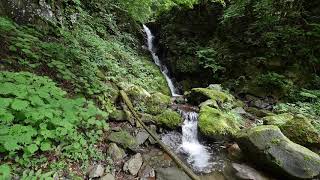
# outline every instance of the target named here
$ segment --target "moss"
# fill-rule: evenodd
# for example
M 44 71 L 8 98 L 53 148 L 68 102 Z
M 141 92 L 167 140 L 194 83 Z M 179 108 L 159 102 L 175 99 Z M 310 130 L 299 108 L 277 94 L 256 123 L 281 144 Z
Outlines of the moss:
M 236 120 L 235 116 L 229 113 L 221 112 L 223 111 L 207 106 L 203 106 L 200 111 L 199 122 L 199 128 L 200 130 L 205 136 L 215 138 L 221 138 L 225 136 L 230 137 L 234 136 L 239 129 L 240 131 L 239 124 Z
M 108 136 L 108 140 L 109 140 L 118 144 L 125 148 L 128 148 L 133 149 L 137 147 L 137 144 L 135 138 L 132 136 L 126 131 L 122 131 L 124 130 L 117 132 L 113 132 Z
M 199 104 L 209 99 L 213 100 L 214 101 L 222 102 L 223 103 L 229 101 L 233 101 L 234 99 L 232 95 L 216 89 L 202 88 L 193 88 L 189 94 L 187 94 L 187 97 L 191 104 Z
M 311 120 L 308 119 L 302 116 L 298 116 L 288 121 L 284 124 L 280 126 L 281 131 L 291 140 L 294 142 L 307 147 L 315 147 L 320 148 L 320 134 L 315 127 L 311 124 Z
M 169 128 L 174 129 L 178 127 L 182 122 L 182 119 L 180 115 L 176 112 L 172 110 L 165 110 L 164 112 L 156 116 L 156 120 L 158 124 L 165 126 Z
M 168 107 L 171 102 L 171 98 L 168 96 L 158 92 L 155 93 L 154 93 L 147 99 L 146 103 L 147 113 L 155 115 L 158 114 L 160 114 L 163 110 L 164 109 L 168 108 Z
M 275 125 L 280 126 L 284 124 L 288 121 L 292 120 L 294 118 L 293 115 L 292 115 L 288 113 L 285 113 L 281 114 L 268 116 L 264 118 L 263 117 L 264 124 L 271 125 Z

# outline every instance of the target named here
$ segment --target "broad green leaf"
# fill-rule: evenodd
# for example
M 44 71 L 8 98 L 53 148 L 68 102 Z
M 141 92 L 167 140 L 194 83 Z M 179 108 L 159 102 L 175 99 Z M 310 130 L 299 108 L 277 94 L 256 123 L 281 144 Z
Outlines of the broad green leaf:
M 22 100 L 18 99 L 16 99 L 12 102 L 11 107 L 15 110 L 19 111 L 23 110 L 29 106 L 29 102 L 27 101 Z

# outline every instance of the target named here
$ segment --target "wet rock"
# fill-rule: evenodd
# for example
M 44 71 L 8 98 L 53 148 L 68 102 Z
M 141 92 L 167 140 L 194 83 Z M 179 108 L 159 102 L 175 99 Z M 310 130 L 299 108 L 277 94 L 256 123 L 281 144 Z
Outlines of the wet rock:
M 232 144 L 228 146 L 227 147 L 228 155 L 230 159 L 235 160 L 239 160 L 243 158 L 243 155 L 241 150 L 239 146 L 237 146 L 239 145 L 235 143 L 233 144 Z
M 103 176 L 104 172 L 104 168 L 101 164 L 97 164 L 99 165 L 95 165 L 90 171 L 89 174 L 89 178 L 97 178 Z
M 108 140 L 118 144 L 125 148 L 134 149 L 138 146 L 137 145 L 135 138 L 132 136 L 126 131 L 123 130 L 118 132 L 113 132 L 108 136 Z
M 312 178 L 320 174 L 320 159 L 319 155 L 300 145 L 296 144 L 285 137 L 277 126 L 267 125 L 269 126 L 260 126 L 242 131 L 238 133 L 237 137 L 237 141 L 243 153 L 251 160 L 262 168 L 264 168 L 267 170 L 272 171 L 285 177 L 296 178 Z
M 227 137 L 231 137 L 235 135 L 236 132 L 240 130 L 239 126 L 240 126 L 236 119 L 236 118 L 233 114 L 229 113 L 221 112 L 223 111 L 207 106 L 205 106 L 201 108 L 199 115 L 199 121 L 198 125 L 201 133 L 206 136 L 210 138 L 217 139 L 223 139 Z
M 115 180 L 115 177 L 111 174 L 109 173 L 107 174 L 101 178 L 99 179 L 102 180 Z
M 131 173 L 129 174 L 135 175 L 133 176 L 137 175 L 142 165 L 143 161 L 142 157 L 140 153 L 137 153 L 137 154 L 133 156 L 124 164 L 123 169 L 124 171 L 129 172 Z
M 226 166 L 224 170 L 224 173 L 228 180 L 270 180 L 266 176 L 255 169 L 249 166 L 244 164 L 232 163 Z
M 160 114 L 156 116 L 156 123 L 160 125 L 162 125 L 166 127 L 171 129 L 175 129 L 180 126 L 182 122 L 182 118 L 181 118 L 180 114 L 172 110 L 168 109 L 169 110 L 166 110 Z
M 226 180 L 226 179 L 222 173 L 220 172 L 215 172 L 202 176 L 200 176 L 200 180 Z
M 253 107 L 249 107 L 245 109 L 247 110 L 246 111 L 249 113 L 254 115 L 258 117 L 262 117 L 261 118 L 269 115 L 273 113 L 270 113 L 269 111 L 261 109 L 258 109 Z
M 138 132 L 135 138 L 136 138 L 136 141 L 138 145 L 142 145 L 149 137 L 149 134 L 144 130 L 142 130 Z
M 171 167 L 167 168 L 162 168 L 156 169 L 156 179 L 159 180 L 191 180 L 187 174 L 181 170 L 177 168 Z
M 113 143 L 111 143 L 107 151 L 107 155 L 108 153 L 109 157 L 110 155 L 113 161 L 117 161 L 123 159 L 126 155 L 125 151 L 117 146 L 117 144 Z

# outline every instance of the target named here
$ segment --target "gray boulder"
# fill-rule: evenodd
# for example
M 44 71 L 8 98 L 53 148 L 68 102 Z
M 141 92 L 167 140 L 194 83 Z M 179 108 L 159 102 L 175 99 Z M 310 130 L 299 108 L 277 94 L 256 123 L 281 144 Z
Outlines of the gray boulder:
M 237 141 L 241 149 L 245 155 L 255 163 L 268 170 L 272 171 L 285 178 L 303 179 L 307 179 L 315 177 L 320 174 L 320 158 L 317 154 L 306 148 L 291 141 L 286 137 L 285 137 L 277 126 L 267 125 L 269 126 L 260 126 L 249 129 L 242 131 L 237 134 Z
M 95 165 L 90 171 L 89 174 L 89 178 L 96 178 L 101 177 L 104 173 L 104 168 L 101 164 L 97 164 L 99 165 Z
M 143 161 L 142 157 L 140 153 L 137 153 L 137 154 L 133 156 L 124 164 L 123 169 L 124 171 L 129 172 L 131 173 L 129 174 L 135 175 L 133 176 L 137 175 L 142 165 Z

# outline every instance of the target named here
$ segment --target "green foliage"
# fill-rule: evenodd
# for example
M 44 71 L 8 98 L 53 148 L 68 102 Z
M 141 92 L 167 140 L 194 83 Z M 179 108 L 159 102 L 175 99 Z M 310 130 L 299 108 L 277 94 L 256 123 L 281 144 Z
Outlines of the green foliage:
M 38 172 L 30 171 L 26 171 L 28 170 L 24 171 L 22 175 L 21 180 L 54 180 L 53 176 L 54 174 L 54 172 L 41 173 L 43 172 L 40 170 L 36 171 Z
M 220 58 L 216 56 L 219 56 L 218 52 L 213 49 L 203 49 L 198 51 L 197 50 L 196 54 L 199 59 L 199 64 L 203 66 L 205 68 L 210 68 L 213 73 L 215 73 L 217 71 L 225 69 L 216 61 Z
M 10 166 L 6 164 L 2 164 L 1 166 L 0 164 L 0 179 L 7 180 L 7 179 L 11 179 L 11 170 Z
M 76 160 L 88 160 L 90 153 L 87 151 L 96 143 L 100 140 L 103 130 L 107 129 L 107 125 L 105 121 L 107 114 L 96 108 L 93 103 L 83 98 L 71 99 L 66 97 L 66 92 L 57 87 L 53 81 L 46 77 L 42 77 L 26 72 L 14 73 L 4 71 L 0 73 L 0 82 L 2 85 L 0 89 L 1 108 L 0 113 L 0 151 L 10 157 L 16 157 L 17 161 L 25 165 L 28 165 L 28 159 L 38 152 L 56 151 L 58 149 L 68 158 Z M 23 159 L 19 159 L 19 153 L 23 153 Z
M 264 88 L 267 91 L 276 93 L 277 92 L 284 94 L 286 94 L 290 92 L 291 91 L 293 87 L 293 83 L 284 76 L 273 72 L 265 74 L 263 74 L 258 77 L 257 78 L 255 82 L 260 88 Z

